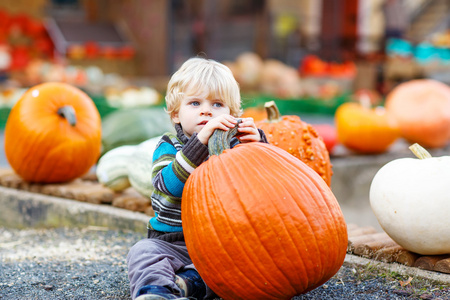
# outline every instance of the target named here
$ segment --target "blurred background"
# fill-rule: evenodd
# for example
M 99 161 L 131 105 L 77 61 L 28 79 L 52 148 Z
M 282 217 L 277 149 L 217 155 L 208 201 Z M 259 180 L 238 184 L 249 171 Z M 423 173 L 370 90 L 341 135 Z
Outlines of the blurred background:
M 268 99 L 304 100 L 278 104 L 282 113 L 309 113 L 321 115 L 332 115 L 338 105 L 362 91 L 368 91 L 375 101 L 382 99 L 398 83 L 417 78 L 431 78 L 450 83 L 450 1 L 443 0 L 224 0 L 1 0 L 0 5 L 0 76 L 1 84 L 0 105 L 0 125 L 4 126 L 9 110 L 25 89 L 41 82 L 50 81 L 63 81 L 76 85 L 90 94 L 97 105 L 102 116 L 122 107 L 162 104 L 168 78 L 186 59 L 199 54 L 225 63 L 231 68 L 241 85 L 245 107 L 259 105 Z

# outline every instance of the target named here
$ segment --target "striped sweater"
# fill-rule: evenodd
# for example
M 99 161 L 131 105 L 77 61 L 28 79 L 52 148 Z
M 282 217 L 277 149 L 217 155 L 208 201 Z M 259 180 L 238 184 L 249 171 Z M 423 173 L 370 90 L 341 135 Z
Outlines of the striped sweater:
M 151 196 L 152 206 L 155 212 L 155 217 L 151 218 L 149 222 L 149 228 L 163 232 L 182 232 L 181 215 L 181 198 L 184 186 L 190 174 L 203 162 L 208 159 L 208 147 L 200 142 L 195 133 L 189 138 L 184 134 L 180 125 L 176 123 L 175 127 L 177 134 L 169 133 L 163 135 L 155 150 L 153 155 L 152 178 L 152 182 L 154 190 Z M 240 142 L 237 138 L 232 138 L 230 147 L 232 148 Z M 259 130 L 261 137 L 261 142 L 267 142 L 264 132 Z

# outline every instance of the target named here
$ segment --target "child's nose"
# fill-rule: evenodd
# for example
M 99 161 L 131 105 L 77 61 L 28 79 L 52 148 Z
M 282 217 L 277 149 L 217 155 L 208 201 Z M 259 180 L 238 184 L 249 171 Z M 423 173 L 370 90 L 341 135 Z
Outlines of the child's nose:
M 201 113 L 199 114 L 207 116 L 212 116 L 211 107 L 210 105 L 203 105 L 201 111 Z

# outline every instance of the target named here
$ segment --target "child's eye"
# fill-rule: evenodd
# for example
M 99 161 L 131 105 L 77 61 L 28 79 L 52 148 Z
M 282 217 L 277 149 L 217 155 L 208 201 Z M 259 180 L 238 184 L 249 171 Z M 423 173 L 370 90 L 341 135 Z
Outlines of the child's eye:
M 219 108 L 224 106 L 225 105 L 221 102 L 217 102 L 213 103 L 214 108 L 215 107 L 218 107 Z
M 200 105 L 199 101 L 192 101 L 188 103 L 190 104 L 189 105 L 195 106 L 199 106 Z

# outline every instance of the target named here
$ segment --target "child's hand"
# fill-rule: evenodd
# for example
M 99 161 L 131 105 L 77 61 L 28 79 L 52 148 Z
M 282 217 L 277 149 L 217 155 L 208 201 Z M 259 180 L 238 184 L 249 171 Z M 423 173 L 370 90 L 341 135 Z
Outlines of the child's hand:
M 242 122 L 238 125 L 238 134 L 237 138 L 243 143 L 250 142 L 258 142 L 261 140 L 261 136 L 254 122 L 253 118 L 249 117 L 250 118 L 241 118 Z
M 200 131 L 197 136 L 201 143 L 202 143 L 207 146 L 209 139 L 216 129 L 220 129 L 226 131 L 227 131 L 231 128 L 235 127 L 235 126 L 237 122 L 236 118 L 232 116 L 227 114 L 224 114 L 210 120 Z

